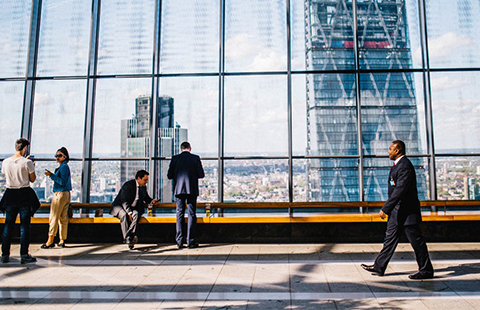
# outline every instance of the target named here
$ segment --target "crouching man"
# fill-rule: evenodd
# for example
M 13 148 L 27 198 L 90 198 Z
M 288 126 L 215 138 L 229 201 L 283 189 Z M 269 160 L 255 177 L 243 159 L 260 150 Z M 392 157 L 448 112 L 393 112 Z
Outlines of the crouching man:
M 135 176 L 135 179 L 125 182 L 120 190 L 111 207 L 110 214 L 120 219 L 120 223 L 124 241 L 129 247 L 129 249 L 133 249 L 138 240 L 136 232 L 138 221 L 144 212 L 145 207 L 149 204 L 157 204 L 157 199 L 152 199 L 148 194 L 146 188 L 149 178 L 149 173 L 144 170 L 138 170 Z

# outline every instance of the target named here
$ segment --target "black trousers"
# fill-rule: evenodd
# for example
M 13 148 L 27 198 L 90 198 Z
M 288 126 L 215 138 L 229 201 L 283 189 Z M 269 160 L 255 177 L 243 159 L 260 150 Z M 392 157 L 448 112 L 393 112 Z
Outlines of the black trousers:
M 428 254 L 428 250 L 419 225 L 419 224 L 403 226 L 388 220 L 386 233 L 382 250 L 377 257 L 374 264 L 375 269 L 384 272 L 398 244 L 400 236 L 404 232 L 414 251 L 419 270 L 420 273 L 431 274 L 433 275 L 434 270 Z
M 183 228 L 185 221 L 185 210 L 187 207 L 188 215 L 187 235 L 186 238 L 187 244 L 192 244 L 195 242 L 197 217 L 196 216 L 196 202 L 197 196 L 195 195 L 180 194 L 175 196 L 176 198 L 176 243 L 180 245 L 183 244 L 184 232 L 184 228 Z

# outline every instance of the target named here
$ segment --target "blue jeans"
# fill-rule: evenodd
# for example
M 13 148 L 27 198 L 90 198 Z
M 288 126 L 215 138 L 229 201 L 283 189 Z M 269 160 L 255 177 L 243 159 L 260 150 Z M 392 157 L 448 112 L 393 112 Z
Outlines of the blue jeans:
M 195 239 L 197 218 L 196 215 L 196 201 L 197 197 L 194 195 L 180 194 L 182 195 L 176 195 L 176 244 L 183 244 L 183 237 L 184 235 L 183 230 L 183 226 L 185 221 L 184 217 L 185 213 L 186 206 L 188 210 L 188 229 L 187 236 L 186 240 L 189 245 L 194 243 Z
M 27 255 L 30 242 L 30 225 L 31 215 L 30 206 L 22 205 L 7 205 L 5 212 L 5 222 L 4 229 L 2 237 L 2 256 L 10 256 L 11 236 L 14 226 L 17 215 L 20 214 L 20 255 Z

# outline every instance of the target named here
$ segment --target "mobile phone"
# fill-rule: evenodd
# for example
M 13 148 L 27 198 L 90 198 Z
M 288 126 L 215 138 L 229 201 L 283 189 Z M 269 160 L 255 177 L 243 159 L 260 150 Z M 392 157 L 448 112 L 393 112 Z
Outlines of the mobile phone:
M 33 161 L 35 161 L 35 156 L 34 155 L 30 155 L 29 159 Z

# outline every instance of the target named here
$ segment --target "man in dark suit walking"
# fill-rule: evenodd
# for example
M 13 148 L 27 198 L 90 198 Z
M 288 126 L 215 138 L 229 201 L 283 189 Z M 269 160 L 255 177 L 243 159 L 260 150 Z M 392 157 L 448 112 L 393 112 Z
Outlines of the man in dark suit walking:
M 400 235 L 404 232 L 414 251 L 419 270 L 418 272 L 409 276 L 410 279 L 426 279 L 433 278 L 434 272 L 429 256 L 427 247 L 420 229 L 421 218 L 420 205 L 417 192 L 416 175 L 414 167 L 410 161 L 405 155 L 405 142 L 398 140 L 394 140 L 391 144 L 388 152 L 390 160 L 394 160 L 394 164 L 389 173 L 388 194 L 388 198 L 384 205 L 380 211 L 379 216 L 384 219 L 388 216 L 387 228 L 383 248 L 377 257 L 373 265 L 361 264 L 362 268 L 379 276 L 383 276 L 390 260 L 393 255 L 399 241 Z
M 191 154 L 191 144 L 184 141 L 181 145 L 181 153 L 172 157 L 167 175 L 168 179 L 173 179 L 173 193 L 176 199 L 176 241 L 178 250 L 183 248 L 183 225 L 185 221 L 184 217 L 185 212 L 186 205 L 188 209 L 188 222 L 187 245 L 190 249 L 198 247 L 198 243 L 195 242 L 196 224 L 196 199 L 199 194 L 198 179 L 204 178 L 204 172 L 201 161 L 199 156 Z
M 138 170 L 135 176 L 135 179 L 125 182 L 111 206 L 110 214 L 120 219 L 121 226 L 124 242 L 128 244 L 129 248 L 133 249 L 135 244 L 138 242 L 138 238 L 136 234 L 136 230 L 139 219 L 144 212 L 144 208 L 149 204 L 156 204 L 157 200 L 150 197 L 147 192 L 146 188 L 149 178 L 149 173 L 144 170 Z

